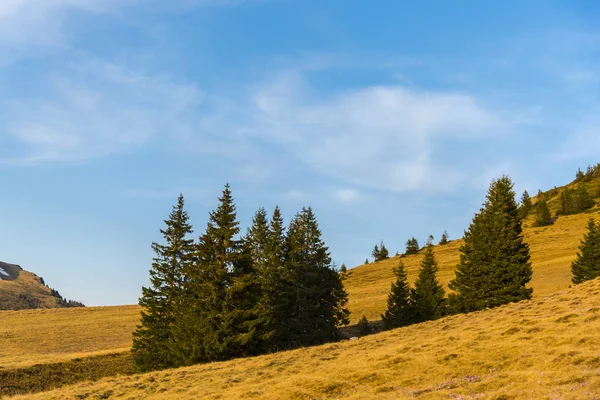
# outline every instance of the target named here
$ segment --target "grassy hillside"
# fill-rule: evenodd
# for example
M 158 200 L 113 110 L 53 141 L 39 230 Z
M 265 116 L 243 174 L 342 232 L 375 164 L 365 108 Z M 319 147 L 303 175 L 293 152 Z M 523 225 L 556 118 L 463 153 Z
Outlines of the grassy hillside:
M 553 226 L 538 228 L 528 226 L 524 229 L 526 241 L 530 245 L 534 275 L 530 285 L 534 288 L 534 297 L 545 296 L 558 290 L 568 288 L 571 283 L 571 275 L 570 266 L 575 257 L 581 240 L 586 230 L 587 219 L 592 215 L 600 221 L 600 209 L 596 208 L 586 213 L 560 217 Z M 392 269 L 398 262 L 398 256 L 381 262 L 359 266 L 351 270 L 345 285 L 349 294 L 349 305 L 353 314 L 351 319 L 355 322 L 364 314 L 370 319 L 378 319 L 385 309 L 387 294 L 391 283 L 394 278 Z M 459 248 L 462 244 L 463 240 L 455 240 L 444 246 L 435 246 L 435 252 L 439 265 L 439 279 L 445 286 L 455 276 L 454 271 L 459 259 Z M 403 258 L 411 284 L 415 282 L 422 255 L 412 255 Z M 530 217 L 525 225 L 531 225 L 534 217 Z
M 127 350 L 131 344 L 131 333 L 138 322 L 139 310 L 138 306 L 120 306 L 116 307 L 93 307 L 82 309 L 31 310 L 14 312 L 4 310 L 0 314 L 0 368 L 21 367 L 38 363 L 65 361 L 77 357 L 110 353 Z M 525 235 L 531 247 L 534 275 L 532 283 L 535 298 L 541 298 L 559 290 L 569 288 L 571 279 L 570 264 L 576 254 L 579 243 L 584 233 L 589 214 L 600 217 L 598 208 L 591 213 L 560 217 L 554 225 L 542 228 L 525 228 Z M 393 278 L 392 269 L 397 261 L 397 257 L 381 262 L 353 268 L 345 284 L 349 293 L 349 305 L 352 312 L 352 321 L 356 322 L 364 313 L 369 319 L 377 319 L 384 310 L 390 283 Z M 445 246 L 436 246 L 435 250 L 440 264 L 439 278 L 445 284 L 454 277 L 454 269 L 459 257 L 458 249 L 462 241 L 456 240 Z M 404 257 L 411 282 L 415 279 L 421 255 Z
M 392 399 L 417 397 L 431 399 L 466 398 L 508 399 L 515 398 L 593 398 L 600 390 L 600 280 L 595 280 L 570 289 L 529 301 L 464 315 L 459 315 L 369 336 L 356 340 L 263 356 L 139 375 L 106 378 L 94 383 L 82 383 L 53 391 L 19 398 L 45 399 L 98 398 L 118 397 L 123 399 L 154 398 L 174 399 L 179 398 L 233 399 L 244 398 L 287 399 L 341 398 L 356 399 Z
M 129 350 L 131 343 L 131 334 L 139 320 L 139 308 L 135 306 L 122 306 L 118 307 L 102 307 L 8 311 L 0 311 L 0 370 L 10 368 L 22 367 L 35 364 L 63 361 L 79 357 Z

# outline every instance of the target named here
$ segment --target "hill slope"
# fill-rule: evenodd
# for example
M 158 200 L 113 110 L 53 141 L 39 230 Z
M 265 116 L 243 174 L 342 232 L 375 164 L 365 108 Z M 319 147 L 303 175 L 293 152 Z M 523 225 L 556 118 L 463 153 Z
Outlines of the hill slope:
M 595 280 L 549 296 L 479 312 L 455 316 L 385 332 L 355 340 L 257 357 L 132 376 L 108 378 L 94 383 L 83 383 L 27 397 L 34 399 L 101 398 L 117 397 L 127 399 L 147 398 L 203 398 L 218 399 L 241 398 L 287 399 L 337 398 L 360 399 L 435 398 L 480 398 L 499 399 L 522 398 L 591 398 L 600 391 L 600 280 Z
M 23 269 L 17 265 L 0 262 L 0 310 L 16 310 L 40 308 L 55 308 L 75 306 L 79 306 L 82 304 L 75 302 L 69 302 L 61 297 L 58 293 L 45 285 L 43 279 L 34 274 Z
M 0 320 L 6 323 L 0 324 L 0 365 L 7 367 L 19 367 L 42 362 L 62 361 L 85 355 L 93 355 L 126 350 L 131 346 L 131 334 L 139 319 L 139 306 L 120 306 L 116 307 L 91 307 L 84 309 L 33 310 L 14 312 L 0 311 Z M 594 209 L 592 214 L 580 214 L 558 218 L 555 225 L 542 228 L 526 227 L 525 232 L 526 238 L 531 247 L 534 275 L 532 283 L 534 298 L 538 299 L 559 290 L 568 288 L 571 284 L 570 264 L 576 255 L 577 249 L 584 232 L 589 215 L 595 215 L 600 219 L 599 210 Z M 371 319 L 378 319 L 386 305 L 386 298 L 393 276 L 392 269 L 398 260 L 394 258 L 385 261 L 354 268 L 345 282 L 349 295 L 349 305 L 352 312 L 351 318 L 354 323 L 364 314 Z M 440 263 L 440 279 L 445 284 L 454 277 L 454 270 L 459 257 L 458 249 L 462 241 L 456 240 L 444 246 L 435 246 L 436 255 Z M 409 280 L 414 281 L 422 255 L 415 255 L 403 258 L 409 273 Z M 40 330 L 44 332 L 43 338 L 39 334 Z
M 586 224 L 591 215 L 600 221 L 600 209 L 594 208 L 587 212 L 558 218 L 554 225 L 539 228 L 531 227 L 534 218 L 530 217 L 524 230 L 525 238 L 530 247 L 534 274 L 530 284 L 534 291 L 534 297 L 544 296 L 562 289 L 568 288 L 571 284 L 571 262 L 575 259 L 580 242 L 586 231 Z M 387 294 L 394 277 L 392 269 L 398 262 L 398 256 L 376 263 L 363 265 L 350 270 L 349 277 L 344 283 L 349 295 L 349 306 L 353 314 L 351 319 L 355 322 L 364 314 L 370 319 L 378 319 L 385 309 Z M 438 277 L 445 286 L 455 275 L 455 268 L 459 260 L 459 247 L 464 243 L 461 238 L 443 246 L 435 246 L 434 251 L 439 264 Z M 416 278 L 422 255 L 418 254 L 403 258 L 411 285 Z

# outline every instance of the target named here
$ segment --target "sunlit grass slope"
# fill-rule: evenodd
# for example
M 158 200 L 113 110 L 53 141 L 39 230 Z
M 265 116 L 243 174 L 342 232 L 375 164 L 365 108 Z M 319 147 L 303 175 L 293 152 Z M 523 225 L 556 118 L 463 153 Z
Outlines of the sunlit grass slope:
M 36 399 L 86 399 L 109 398 L 137 399 L 150 397 L 160 399 L 234 399 L 251 398 L 274 399 L 318 399 L 322 398 L 375 399 L 421 398 L 432 399 L 465 398 L 497 399 L 526 398 L 554 398 L 577 399 L 594 398 L 600 391 L 600 280 L 595 280 L 551 295 L 490 310 L 455 316 L 339 343 L 263 356 L 139 375 L 107 378 L 94 383 L 83 383 L 26 397 Z
M 131 335 L 139 319 L 139 306 L 121 306 L 119 307 L 102 307 L 55 309 L 44 309 L 13 311 L 0 311 L 0 369 L 20 367 L 36 364 L 63 361 L 78 357 L 88 356 L 128 350 L 131 345 Z
M 593 216 L 600 221 L 600 210 L 595 208 L 585 213 L 560 217 L 553 225 L 540 228 L 531 227 L 533 216 L 528 217 L 524 231 L 526 241 L 530 246 L 534 275 L 530 284 L 534 291 L 534 297 L 544 296 L 562 289 L 568 288 L 571 283 L 571 262 L 575 259 L 579 244 L 585 233 L 588 217 Z M 398 263 L 399 257 L 394 257 L 384 261 L 360 266 L 350 270 L 345 286 L 349 294 L 349 306 L 352 312 L 351 318 L 353 322 L 357 322 L 363 314 L 372 320 L 380 318 L 380 314 L 385 311 L 387 294 L 394 278 L 392 269 Z M 455 268 L 459 260 L 459 247 L 463 244 L 463 240 L 455 240 L 444 246 L 435 246 L 435 254 L 439 264 L 438 278 L 445 285 L 455 277 Z M 418 254 L 402 258 L 407 270 L 409 281 L 413 284 L 416 278 L 422 256 Z
M 39 363 L 65 361 L 73 358 L 128 350 L 131 344 L 131 334 L 139 320 L 139 306 L 121 306 L 117 307 L 92 307 L 88 308 L 15 311 L 0 311 L 0 368 L 22 367 Z M 598 209 L 590 213 L 561 217 L 554 225 L 542 228 L 525 228 L 525 236 L 531 247 L 534 275 L 532 283 L 535 299 L 569 287 L 571 278 L 570 265 L 576 254 L 579 243 L 584 234 L 588 216 L 595 215 L 599 220 Z M 360 266 L 351 270 L 349 277 L 345 282 L 349 295 L 349 305 L 352 312 L 352 321 L 356 322 L 363 314 L 375 321 L 384 310 L 390 283 L 393 279 L 392 268 L 398 262 L 397 257 L 382 262 Z M 445 246 L 436 246 L 435 251 L 440 264 L 439 278 L 445 284 L 454 277 L 454 269 L 459 259 L 458 249 L 463 241 L 457 240 Z M 411 282 L 415 279 L 422 255 L 404 257 Z

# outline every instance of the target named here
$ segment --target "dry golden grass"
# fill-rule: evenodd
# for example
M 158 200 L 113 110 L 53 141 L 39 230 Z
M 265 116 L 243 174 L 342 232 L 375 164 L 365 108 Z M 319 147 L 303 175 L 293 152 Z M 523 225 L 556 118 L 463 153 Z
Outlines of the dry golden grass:
M 91 307 L 83 309 L 58 309 L 15 311 L 0 311 L 0 368 L 23 367 L 39 363 L 60 362 L 79 357 L 127 351 L 131 345 L 131 334 L 139 320 L 139 306 L 119 306 L 115 307 Z M 584 234 L 589 213 L 558 218 L 555 225 L 542 228 L 525 228 L 525 236 L 531 247 L 534 275 L 532 283 L 535 299 L 569 287 L 571 278 L 570 265 L 576 254 L 579 243 Z M 349 295 L 349 305 L 353 324 L 364 314 L 370 319 L 377 320 L 385 308 L 390 284 L 393 279 L 392 268 L 397 262 L 397 257 L 382 262 L 360 266 L 351 270 L 349 278 L 345 282 Z M 458 249 L 463 241 L 457 240 L 445 246 L 436 246 L 435 251 L 440 265 L 439 278 L 446 285 L 454 276 L 454 270 L 459 258 Z M 415 280 L 421 257 L 417 255 L 404 258 L 411 282 Z M 591 213 L 598 218 L 598 208 Z
M 250 398 L 273 399 L 309 399 L 332 398 L 357 399 L 397 399 L 418 397 L 427 399 L 470 398 L 486 399 L 537 398 L 576 399 L 595 398 L 600 390 L 600 279 L 548 296 L 539 296 L 534 300 L 469 314 L 450 317 L 349 341 L 269 355 L 139 375 L 108 378 L 92 383 L 86 382 L 43 393 L 17 398 L 46 399 L 93 399 L 115 397 L 126 399 L 154 398 L 161 399 L 235 399 Z
M 139 319 L 139 306 L 120 306 L 118 307 L 102 307 L 24 310 L 16 311 L 0 311 L 0 368 L 9 368 L 22 367 L 34 364 L 64 361 L 74 358 L 128 350 L 131 345 L 131 335 Z
M 534 275 L 530 284 L 534 289 L 534 297 L 544 296 L 569 287 L 572 275 L 570 269 L 571 263 L 575 258 L 581 240 L 585 233 L 588 219 L 591 215 L 600 220 L 600 210 L 596 208 L 587 213 L 560 217 L 553 226 L 538 228 L 527 226 L 524 230 L 526 242 L 530 245 Z M 384 261 L 360 266 L 351 270 L 345 286 L 349 294 L 349 307 L 352 312 L 351 319 L 353 323 L 358 321 L 364 313 L 371 320 L 380 319 L 380 314 L 385 311 L 387 294 L 394 278 L 392 269 L 398 263 L 399 257 L 394 257 Z M 435 254 L 439 264 L 438 278 L 445 285 L 454 278 L 455 267 L 459 261 L 459 248 L 464 240 L 455 240 L 444 246 L 435 246 Z M 402 259 L 406 267 L 409 280 L 412 285 L 417 275 L 422 256 L 418 254 L 405 257 Z M 530 217 L 525 223 L 530 226 L 534 217 Z

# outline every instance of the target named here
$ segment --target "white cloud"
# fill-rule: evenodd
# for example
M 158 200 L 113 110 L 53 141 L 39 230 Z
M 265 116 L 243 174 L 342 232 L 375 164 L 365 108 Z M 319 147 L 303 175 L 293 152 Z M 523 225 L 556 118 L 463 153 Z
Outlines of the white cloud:
M 131 73 L 119 66 L 112 64 L 88 62 L 77 67 L 73 67 L 52 79 L 53 93 L 39 99 L 15 101 L 11 105 L 11 118 L 8 122 L 8 135 L 18 142 L 25 151 L 21 156 L 3 161 L 7 163 L 34 164 L 43 162 L 78 161 L 129 150 L 145 143 L 155 136 L 172 134 L 182 136 L 188 134 L 193 124 L 192 115 L 203 99 L 202 94 L 194 85 L 176 83 L 164 78 Z
M 257 112 L 255 119 L 261 121 L 261 127 L 255 130 L 262 137 L 282 146 L 289 152 L 319 172 L 350 183 L 373 188 L 401 191 L 408 190 L 451 190 L 461 178 L 459 172 L 445 166 L 438 165 L 433 161 L 432 142 L 450 140 L 457 141 L 485 137 L 501 130 L 504 123 L 498 115 L 482 107 L 473 97 L 463 93 L 443 92 L 426 92 L 411 90 L 401 86 L 376 86 L 347 91 L 325 99 L 310 95 L 310 88 L 299 74 L 285 74 L 280 76 L 257 91 L 253 99 Z

